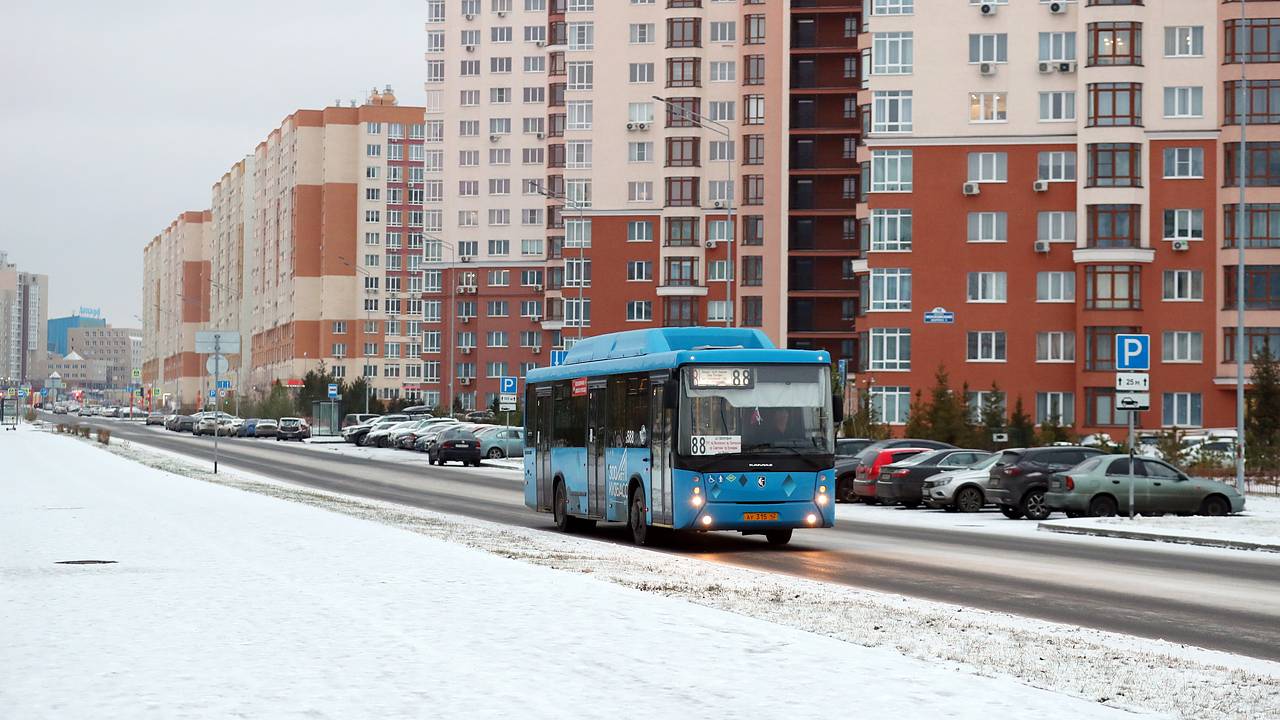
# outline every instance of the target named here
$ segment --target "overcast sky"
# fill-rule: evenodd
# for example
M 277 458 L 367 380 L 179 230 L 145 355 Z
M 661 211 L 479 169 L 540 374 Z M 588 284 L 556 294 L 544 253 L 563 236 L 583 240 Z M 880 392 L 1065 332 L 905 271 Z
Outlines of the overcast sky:
M 0 105 L 0 246 L 21 269 L 50 275 L 50 317 L 68 314 L 81 306 L 98 307 L 113 326 L 140 326 L 143 247 L 181 211 L 209 208 L 211 185 L 296 108 L 323 108 L 337 98 L 363 100 L 372 86 L 393 85 L 401 104 L 422 104 L 424 4 L 422 0 L 220 0 L 214 3 L 191 0 L 0 0 L 0 60 L 4 81 Z

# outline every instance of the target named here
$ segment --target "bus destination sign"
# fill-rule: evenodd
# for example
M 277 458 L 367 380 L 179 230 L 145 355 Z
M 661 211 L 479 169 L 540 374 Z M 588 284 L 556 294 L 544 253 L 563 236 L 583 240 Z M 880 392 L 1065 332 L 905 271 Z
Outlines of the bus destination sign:
M 749 368 L 713 367 L 693 367 L 691 373 L 691 379 L 693 388 L 751 388 L 754 384 L 753 371 Z

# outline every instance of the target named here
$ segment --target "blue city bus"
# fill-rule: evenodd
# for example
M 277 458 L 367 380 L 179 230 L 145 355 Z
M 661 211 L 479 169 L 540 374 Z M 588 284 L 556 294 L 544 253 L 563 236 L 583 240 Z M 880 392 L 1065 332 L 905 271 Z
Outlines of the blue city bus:
M 627 523 L 636 544 L 648 544 L 655 528 L 704 531 L 725 530 L 764 535 L 771 544 L 787 544 L 795 528 L 831 527 L 834 523 L 834 429 L 843 411 L 833 393 L 827 352 L 777 349 L 758 329 L 685 327 L 622 332 L 584 339 L 569 349 L 562 364 L 528 371 L 525 390 L 524 496 L 527 507 L 553 514 L 556 526 L 563 531 L 583 530 L 599 521 Z

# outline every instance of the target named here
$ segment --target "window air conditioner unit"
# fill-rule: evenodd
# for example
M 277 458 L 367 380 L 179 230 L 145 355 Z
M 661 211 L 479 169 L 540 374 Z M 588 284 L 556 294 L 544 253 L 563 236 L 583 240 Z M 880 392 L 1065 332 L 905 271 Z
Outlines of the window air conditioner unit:
M 536 46 L 542 48 L 540 47 L 545 47 L 545 41 L 541 40 L 537 40 L 535 43 Z
M 1034 250 L 1038 253 L 1048 253 L 1050 250 L 1050 242 L 1047 240 L 1036 240 L 1034 244 Z
M 1049 3 L 1049 11 L 1053 14 L 1065 14 L 1067 10 L 1066 3 L 1061 1 L 1056 1 Z
M 470 13 L 469 13 L 464 16 L 467 21 L 471 21 L 475 19 L 475 15 Z
M 980 194 L 980 185 L 976 182 L 965 182 L 962 187 L 962 193 L 967 196 L 972 196 Z
M 708 239 L 704 241 L 705 248 L 712 249 L 716 246 L 716 240 Z
M 633 131 L 637 129 L 638 123 L 628 122 L 626 126 L 628 131 Z
M 1039 179 L 1033 182 L 1033 190 L 1036 192 L 1046 192 L 1049 188 L 1049 183 L 1047 180 Z
M 469 53 L 474 53 L 476 49 L 476 45 L 466 45 L 465 47 L 465 51 Z
M 535 346 L 531 348 L 531 354 L 540 354 L 541 350 L 541 346 Z
M 1075 73 L 1078 64 L 1074 61 L 1064 61 L 1059 63 L 1058 64 L 1058 71 L 1064 73 Z
M 460 319 L 463 324 L 468 324 L 471 322 L 472 318 L 473 317 L 469 316 L 463 315 L 464 316 L 460 316 Z
M 531 322 L 541 322 L 542 320 L 542 316 L 540 315 L 531 315 L 530 318 Z
M 460 348 L 460 352 L 465 355 L 470 355 L 473 349 L 469 346 L 464 346 Z
M 1053 72 L 1055 68 L 1054 64 L 1050 62 L 1038 62 L 1038 72 L 1042 74 L 1047 74 Z
M 984 16 L 994 16 L 997 12 L 997 5 L 994 3 L 982 3 L 979 7 L 980 13 Z
M 539 292 L 543 291 L 543 285 L 539 283 L 540 284 L 535 284 L 531 286 L 533 291 L 535 292 Z
M 987 76 L 994 75 L 996 71 L 996 67 L 994 63 L 985 62 L 979 64 L 979 71 L 981 75 Z
M 1190 250 L 1190 244 L 1188 240 L 1184 239 L 1177 239 L 1172 242 L 1172 250 L 1180 252 L 1184 252 Z
M 499 18 L 505 18 L 508 12 L 504 11 L 499 11 L 497 14 Z
M 456 293 L 459 294 L 463 294 L 467 291 L 466 290 L 465 286 L 459 285 L 456 288 Z
M 461 385 L 466 386 L 470 385 L 471 381 L 471 377 L 460 377 L 459 381 Z M 464 349 L 464 353 L 467 351 Z
M 639 130 L 647 130 L 648 128 L 648 123 L 642 122 L 638 122 L 640 123 L 636 123 L 638 131 Z
M 541 132 L 537 132 L 536 134 L 535 132 L 535 138 L 539 140 L 540 140 L 544 139 L 545 135 Z
M 715 208 L 719 209 L 724 207 L 725 205 L 724 201 L 718 200 L 717 200 L 713 203 Z
M 496 134 L 491 134 L 489 138 L 491 142 L 496 142 L 498 141 L 500 136 Z

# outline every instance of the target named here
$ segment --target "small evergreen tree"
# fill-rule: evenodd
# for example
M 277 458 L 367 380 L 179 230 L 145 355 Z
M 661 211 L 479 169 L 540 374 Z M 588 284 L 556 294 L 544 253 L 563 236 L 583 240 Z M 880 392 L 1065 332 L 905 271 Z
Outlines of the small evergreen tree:
M 257 416 L 263 418 L 277 419 L 281 417 L 289 416 L 293 413 L 294 404 L 288 389 L 277 380 L 272 385 L 268 395 L 257 408 Z
M 1265 344 L 1252 358 L 1251 388 L 1246 399 L 1246 416 L 1245 421 L 1246 439 L 1245 452 L 1249 466 L 1261 472 L 1270 473 L 1280 470 L 1280 363 Z
M 964 393 L 958 393 L 949 386 L 949 376 L 944 367 L 940 365 L 935 374 L 935 382 L 928 407 L 928 425 L 930 434 L 922 437 L 958 445 L 962 445 L 970 439 L 971 429 L 969 425 L 967 404 Z
M 1012 447 L 1025 447 L 1032 446 L 1036 441 L 1034 424 L 1032 418 L 1026 413 L 1021 395 L 1016 398 L 1014 409 L 1009 421 L 1009 438 Z
M 974 446 L 982 449 L 993 450 L 997 448 L 997 444 L 994 440 L 994 435 L 1005 431 L 1006 421 L 1006 403 L 1004 394 L 999 389 L 997 384 L 993 381 L 989 393 L 983 398 L 982 405 L 979 411 L 979 423 L 975 435 Z
M 917 389 L 908 411 L 908 416 L 905 428 L 906 437 L 917 438 L 929 438 L 933 434 L 929 419 L 931 412 L 930 408 L 924 399 L 922 391 Z

